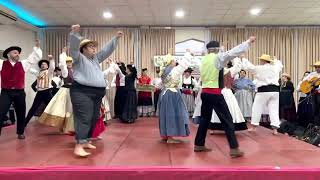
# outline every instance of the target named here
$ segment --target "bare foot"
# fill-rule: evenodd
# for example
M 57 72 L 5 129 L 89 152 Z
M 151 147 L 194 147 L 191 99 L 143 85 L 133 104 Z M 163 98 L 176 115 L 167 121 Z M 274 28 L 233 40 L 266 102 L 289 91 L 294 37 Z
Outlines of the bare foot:
M 278 135 L 278 133 L 277 129 L 274 129 L 273 131 L 273 135 Z
M 79 144 L 78 143 L 75 147 L 74 152 L 75 155 L 79 157 L 86 157 L 90 155 L 91 153 L 86 152 L 83 147 L 83 145 Z
M 89 143 L 85 144 L 83 147 L 86 149 L 96 149 L 96 146 L 93 145 Z
M 252 127 L 248 129 L 248 132 L 256 132 L 256 128 L 254 127 Z

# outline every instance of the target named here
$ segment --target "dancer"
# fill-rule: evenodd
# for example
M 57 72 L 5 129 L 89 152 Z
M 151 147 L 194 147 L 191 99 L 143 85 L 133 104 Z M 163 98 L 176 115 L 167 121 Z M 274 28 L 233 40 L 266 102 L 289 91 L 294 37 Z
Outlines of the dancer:
M 18 139 L 25 139 L 24 131 L 25 127 L 26 100 L 25 102 L 26 95 L 24 90 L 25 86 L 25 73 L 29 70 L 32 65 L 37 64 L 42 57 L 42 51 L 40 48 L 40 43 L 38 39 L 32 52 L 26 60 L 19 60 L 22 49 L 17 46 L 12 46 L 8 48 L 3 52 L 3 57 L 7 60 L 0 60 L 0 69 L 1 83 L 0 106 L 0 136 L 4 119 L 7 114 L 12 103 L 13 103 L 14 107 L 17 117 L 17 131 Z
M 54 71 L 54 77 L 52 78 L 52 82 L 51 82 L 53 87 L 52 90 L 52 96 L 54 96 L 62 86 L 63 84 L 63 79 L 61 75 L 61 68 L 57 67 L 56 67 Z
M 138 112 L 140 117 L 146 116 L 150 117 L 153 111 L 152 96 L 152 92 L 139 91 L 138 94 Z M 145 69 L 142 69 L 142 74 L 140 78 L 138 78 L 138 85 L 142 86 L 151 85 L 151 79 L 147 74 L 147 68 L 143 68 Z
M 137 71 L 134 65 L 130 64 L 126 66 L 125 84 L 124 95 L 124 99 L 125 99 L 122 109 L 123 107 L 122 113 L 119 119 L 122 121 L 120 122 L 129 123 L 134 123 L 137 118 L 138 114 L 137 109 L 137 95 L 135 85 L 135 81 L 137 77 Z M 122 72 L 117 72 L 120 73 Z
M 229 110 L 226 102 L 221 92 L 221 84 L 219 88 L 219 79 L 223 79 L 221 75 L 222 70 L 226 62 L 243 53 L 249 48 L 249 45 L 255 41 L 255 37 L 250 37 L 247 41 L 236 47 L 226 52 L 220 51 L 220 44 L 216 41 L 212 41 L 207 44 L 208 53 L 201 62 L 200 70 L 200 74 L 202 83 L 202 91 L 201 98 L 202 102 L 201 113 L 201 118 L 197 133 L 195 140 L 194 152 L 207 152 L 212 150 L 205 146 L 205 141 L 209 124 L 212 116 L 212 111 L 215 110 L 225 130 L 226 135 L 229 143 L 230 149 L 230 156 L 234 158 L 243 156 L 245 154 L 239 150 L 239 146 L 236 138 L 234 130 L 234 126 L 232 122 L 232 117 Z
M 112 87 L 116 87 L 116 91 L 114 101 L 114 119 L 120 118 L 121 114 L 122 116 L 122 111 L 125 100 L 124 97 L 125 93 L 124 95 L 125 82 L 126 68 L 125 64 L 122 62 L 117 62 L 118 65 L 121 71 L 121 73 L 117 73 L 116 76 L 113 77 L 111 85 Z
M 243 68 L 248 71 L 253 73 L 255 77 L 254 81 L 258 91 L 255 97 L 252 109 L 252 117 L 251 124 L 254 126 L 248 130 L 251 131 L 255 131 L 257 126 L 259 126 L 259 124 L 264 108 L 267 107 L 269 114 L 270 119 L 273 130 L 273 134 L 276 135 L 278 134 L 277 130 L 280 124 L 279 115 L 279 74 L 283 67 L 282 63 L 278 60 L 266 54 L 262 54 L 259 59 L 262 65 L 254 65 L 250 63 L 247 59 L 242 59 Z
M 47 106 L 50 101 L 52 97 L 52 80 L 55 67 L 55 62 L 52 56 L 53 55 L 48 55 L 48 60 L 43 60 L 39 61 L 38 65 L 40 69 L 40 71 L 34 70 L 36 69 L 31 69 L 32 73 L 33 73 L 38 76 L 37 77 L 37 92 L 32 105 L 26 117 L 25 124 L 25 126 L 27 126 L 29 122 L 34 115 L 36 111 L 41 104 L 44 104 L 44 106 Z
M 224 68 L 224 82 L 223 80 L 224 87 L 221 92 L 225 100 L 233 120 L 234 125 L 234 129 L 237 131 L 246 130 L 247 126 L 244 118 L 241 112 L 240 108 L 236 99 L 232 91 L 233 84 L 235 75 L 237 75 L 241 69 L 242 66 L 241 61 L 238 57 L 233 60 L 233 66 L 231 61 L 226 65 L 229 66 Z M 211 122 L 209 126 L 211 130 L 210 134 L 214 134 L 214 130 L 223 130 L 223 126 L 216 112 L 213 110 Z
M 159 74 L 160 74 L 160 67 L 156 67 L 156 78 L 153 79 L 151 84 L 155 87 L 154 94 L 154 115 L 158 114 L 157 113 L 158 107 L 158 102 L 159 96 L 161 92 L 162 86 L 162 82 L 161 78 Z
M 108 43 L 104 46 L 102 50 L 96 53 L 98 43 L 95 41 L 84 39 L 80 36 L 80 25 L 72 25 L 72 31 L 69 35 L 70 43 L 70 53 L 73 60 L 74 81 L 71 87 L 70 92 L 71 99 L 73 108 L 75 127 L 76 140 L 77 142 L 74 150 L 74 154 L 81 157 L 85 157 L 91 154 L 84 150 L 85 148 L 94 149 L 96 148 L 89 141 L 99 116 L 99 110 L 101 105 L 102 99 L 105 94 L 106 85 L 103 72 L 102 71 L 99 64 L 103 62 L 115 49 L 118 43 L 118 39 L 124 34 L 119 31 L 116 36 Z
M 184 137 L 189 136 L 190 132 L 189 127 L 189 119 L 188 112 L 186 106 L 183 101 L 179 87 L 179 85 L 181 82 L 181 77 L 184 71 L 188 68 L 190 64 L 186 61 L 181 61 L 178 66 L 177 63 L 174 59 L 174 57 L 169 54 L 165 57 L 165 61 L 162 66 L 161 76 L 162 82 L 164 87 L 160 95 L 159 100 L 159 122 L 160 134 L 164 142 L 169 143 L 181 143 L 181 141 L 173 138 L 176 137 Z
M 240 73 L 240 77 L 236 80 L 235 81 L 234 86 L 235 90 L 235 94 L 234 94 L 237 100 L 238 104 L 243 116 L 247 121 L 251 121 L 252 110 L 253 98 L 253 93 L 255 89 L 255 85 L 254 84 L 250 79 L 246 78 L 246 74 L 247 74 L 245 70 L 241 70 Z
M 182 98 L 187 107 L 187 109 L 190 117 L 191 116 L 192 116 L 194 112 L 195 103 L 195 99 L 196 89 L 198 88 L 198 84 L 194 77 L 192 76 L 191 75 L 191 74 L 193 70 L 190 68 L 188 68 L 188 69 L 184 71 L 182 82 L 182 88 L 181 90 L 182 94 Z

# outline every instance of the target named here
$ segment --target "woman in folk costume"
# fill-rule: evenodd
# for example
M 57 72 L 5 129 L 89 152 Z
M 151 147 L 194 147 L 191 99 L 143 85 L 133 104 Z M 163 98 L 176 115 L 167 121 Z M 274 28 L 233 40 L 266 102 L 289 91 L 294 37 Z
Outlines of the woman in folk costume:
M 140 91 L 138 93 L 138 112 L 140 117 L 146 116 L 150 117 L 153 112 L 152 96 L 152 92 L 148 92 Z M 138 83 L 140 86 L 151 85 L 151 79 L 147 74 L 147 68 L 143 68 L 145 69 L 142 69 L 142 74 L 140 78 L 138 78 Z
M 49 104 L 47 106 L 44 112 L 40 117 L 38 120 L 39 123 L 50 126 L 58 128 L 60 132 L 62 132 L 68 134 L 73 134 L 74 132 L 74 126 L 72 106 L 69 91 L 73 81 L 72 59 L 73 58 L 69 57 L 64 58 L 64 56 L 59 56 L 63 58 L 59 60 L 59 66 L 61 66 L 63 81 L 63 85 L 56 94 L 51 100 Z
M 251 131 L 255 131 L 257 126 L 259 126 L 260 119 L 265 107 L 267 107 L 269 114 L 270 119 L 273 130 L 273 134 L 276 135 L 278 134 L 277 130 L 280 126 L 279 113 L 279 75 L 283 67 L 282 62 L 266 54 L 263 54 L 259 59 L 262 65 L 254 65 L 246 59 L 242 59 L 242 64 L 244 69 L 248 71 L 253 73 L 255 78 L 254 82 L 257 88 L 258 93 L 256 93 L 252 109 L 252 117 L 251 124 L 254 126 L 248 130 Z
M 160 95 L 158 109 L 159 107 L 159 123 L 160 133 L 162 140 L 168 143 L 178 143 L 182 142 L 173 138 L 174 137 L 184 137 L 189 136 L 190 132 L 189 127 L 189 114 L 186 107 L 185 103 L 183 101 L 179 86 L 181 82 L 181 77 L 183 73 L 189 66 L 188 61 L 181 61 L 177 66 L 177 63 L 172 55 L 168 54 L 165 58 L 165 60 L 162 66 L 161 75 L 162 82 L 164 87 Z
M 183 75 L 182 82 L 182 90 L 181 88 L 182 96 L 183 100 L 187 107 L 187 109 L 190 117 L 191 116 L 192 116 L 194 112 L 195 104 L 195 91 L 197 87 L 198 89 L 198 84 L 194 77 L 192 76 L 191 75 L 191 74 L 193 70 L 191 68 L 187 68 L 189 69 L 185 70 Z
M 299 125 L 306 128 L 309 124 L 310 122 L 311 124 L 313 119 L 312 112 L 313 112 L 312 107 L 312 99 L 310 95 L 302 93 L 300 87 L 302 83 L 304 78 L 308 76 L 311 73 L 308 71 L 307 70 L 304 74 L 304 75 L 300 82 L 298 83 L 297 90 L 299 94 L 299 101 L 297 111 L 297 120 Z
M 255 85 L 254 84 L 250 79 L 246 78 L 246 72 L 245 70 L 241 70 L 239 74 L 240 74 L 239 77 L 234 83 L 235 94 L 234 94 L 236 98 L 241 111 L 243 116 L 247 121 L 251 121 L 252 110 L 253 98 L 253 93 L 255 89 Z
M 294 87 L 292 81 L 291 83 L 291 78 L 289 74 L 285 73 L 283 73 L 280 80 L 280 85 L 279 104 L 279 115 L 281 120 L 285 120 L 293 123 L 296 122 L 296 110 L 294 98 L 293 92 L 294 94 Z
M 234 58 L 234 65 L 233 67 L 231 60 L 228 64 L 228 68 L 224 68 L 224 78 L 223 83 L 224 87 L 221 92 L 227 104 L 228 108 L 233 120 L 235 130 L 237 131 L 246 130 L 247 128 L 246 122 L 242 114 L 237 101 L 232 91 L 233 83 L 234 82 L 233 77 L 237 74 L 238 74 L 241 69 L 241 63 L 240 59 L 236 58 L 235 60 Z M 219 118 L 214 110 L 213 110 L 211 122 L 208 129 L 212 129 L 211 134 L 214 134 L 214 130 L 224 130 L 221 123 Z
M 151 84 L 155 87 L 154 94 L 154 109 L 155 115 L 157 114 L 158 106 L 158 102 L 159 96 L 161 92 L 162 86 L 162 82 L 161 78 L 159 74 L 160 74 L 160 67 L 156 67 L 156 77 L 153 79 Z
M 52 55 L 48 55 L 48 60 L 40 60 L 38 64 L 40 71 L 34 70 L 36 69 L 31 69 L 31 72 L 36 75 L 37 75 L 37 92 L 32 105 L 26 117 L 25 122 L 25 126 L 26 126 L 34 115 L 39 106 L 43 103 L 46 107 L 48 105 L 52 97 L 52 84 L 51 82 L 52 80 L 55 67 L 55 63 L 53 58 Z
M 123 108 L 122 113 L 120 117 L 120 120 L 125 123 L 134 123 L 138 116 L 137 105 L 137 96 L 136 92 L 135 83 L 137 76 L 137 71 L 134 65 L 130 64 L 128 64 L 126 69 L 125 82 L 124 97 L 125 101 L 122 107 Z
M 117 63 L 121 71 L 121 73 L 115 74 L 117 75 L 113 77 L 111 85 L 112 87 L 116 87 L 116 91 L 114 101 L 114 119 L 118 118 L 122 115 L 122 111 L 125 100 L 124 98 L 125 96 L 124 89 L 125 91 L 125 83 L 126 67 L 124 63 L 123 62 L 119 62 Z

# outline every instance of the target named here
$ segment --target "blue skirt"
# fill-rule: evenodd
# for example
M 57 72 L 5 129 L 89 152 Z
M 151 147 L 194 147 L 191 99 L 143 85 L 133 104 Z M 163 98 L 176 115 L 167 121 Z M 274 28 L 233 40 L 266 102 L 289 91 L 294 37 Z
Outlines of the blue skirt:
M 163 137 L 184 137 L 189 135 L 190 134 L 189 125 L 188 127 L 189 119 L 189 114 L 187 110 L 187 108 L 182 98 L 181 93 L 180 91 L 176 92 L 173 92 L 169 90 L 163 90 L 159 98 L 159 106 L 158 104 L 159 111 L 159 121 L 160 135 Z

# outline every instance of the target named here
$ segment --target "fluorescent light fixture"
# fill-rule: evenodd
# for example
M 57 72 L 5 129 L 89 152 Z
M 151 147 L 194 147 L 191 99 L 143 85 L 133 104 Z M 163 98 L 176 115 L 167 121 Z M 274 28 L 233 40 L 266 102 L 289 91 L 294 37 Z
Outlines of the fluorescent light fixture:
M 21 7 L 12 2 L 11 2 L 8 0 L 0 0 L 0 5 L 1 5 L 16 13 L 19 18 L 35 26 L 39 26 L 39 27 L 47 25 L 46 24 L 46 23 Z
M 259 15 L 259 14 L 261 11 L 261 9 L 257 8 L 253 8 L 255 9 L 251 9 L 250 12 L 251 15 Z
M 176 17 L 180 18 L 184 17 L 185 14 L 183 10 L 177 10 L 175 14 Z
M 103 15 L 104 18 L 109 19 L 113 17 L 112 13 L 110 12 L 104 12 Z
M 171 27 L 164 27 L 164 29 L 171 29 Z

